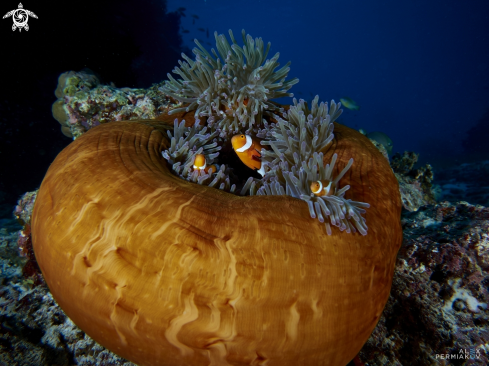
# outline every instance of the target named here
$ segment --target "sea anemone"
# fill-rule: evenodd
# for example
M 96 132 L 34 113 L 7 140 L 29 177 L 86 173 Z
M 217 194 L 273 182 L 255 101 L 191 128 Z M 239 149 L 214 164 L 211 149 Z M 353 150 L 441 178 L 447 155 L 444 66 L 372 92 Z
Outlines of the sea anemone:
M 212 164 L 219 155 L 221 148 L 218 144 L 216 139 L 217 131 L 205 134 L 208 128 L 201 125 L 197 119 L 192 127 L 185 127 L 185 121 L 178 123 L 178 119 L 174 120 L 173 136 L 170 130 L 167 133 L 170 140 L 170 147 L 162 151 L 162 155 L 172 167 L 173 172 L 183 179 L 196 183 L 225 190 L 233 193 L 236 185 L 230 185 L 229 170 L 225 164 L 222 164 L 215 175 L 206 172 L 192 169 L 196 154 L 203 154 L 208 164 Z
M 260 144 L 270 146 L 272 150 L 264 150 L 262 154 L 264 160 L 268 160 L 269 171 L 262 180 L 262 186 L 256 190 L 257 195 L 281 195 L 286 194 L 306 201 L 312 218 L 318 218 L 319 222 L 324 222 L 324 216 L 329 216 L 331 224 L 348 233 L 358 231 L 363 235 L 367 234 L 366 220 L 361 216 L 370 205 L 366 203 L 353 201 L 344 197 L 345 193 L 350 187 L 337 188 L 339 181 L 353 164 L 352 158 L 337 177 L 331 176 L 338 155 L 333 155 L 331 163 L 324 166 L 322 152 L 334 138 L 334 122 L 341 114 L 340 103 L 336 104 L 333 100 L 329 109 L 327 103 L 318 104 L 319 97 L 317 95 L 312 102 L 312 107 L 310 111 L 304 100 L 299 100 L 299 104 L 295 98 L 287 114 L 283 114 L 284 119 L 275 115 L 277 123 L 268 126 L 259 132 L 262 137 L 269 138 Z M 331 182 L 334 189 L 331 195 L 319 197 L 312 193 L 310 187 L 311 182 L 324 180 Z M 246 192 L 249 186 L 251 196 L 255 191 L 251 185 L 254 179 L 250 178 L 241 192 Z M 328 235 L 331 235 L 331 227 L 327 221 L 325 224 Z
M 345 365 L 358 353 L 379 320 L 390 291 L 396 256 L 403 237 L 399 219 L 401 207 L 398 185 L 388 162 L 364 135 L 335 122 L 341 112 L 340 104 L 312 101 L 311 110 L 302 99 L 288 109 L 270 102 L 269 98 L 284 96 L 296 79 L 286 82 L 287 66 L 276 72 L 278 54 L 267 62 L 262 40 L 243 36 L 245 45 L 239 48 L 230 31 L 232 46 L 224 36 L 216 36 L 218 52 L 213 57 L 198 43 L 195 62 L 186 58 L 175 71 L 182 79 L 171 79 L 160 89 L 182 103 L 182 107 L 151 121 L 111 122 L 89 130 L 61 152 L 50 167 L 39 190 L 32 216 L 32 239 L 37 260 L 56 301 L 76 324 L 96 341 L 138 365 L 283 365 Z M 261 153 L 260 168 L 264 175 L 258 180 L 244 164 L 241 170 L 230 142 L 232 133 L 249 134 L 252 139 L 261 139 Z M 197 156 L 220 167 L 214 172 L 195 166 Z M 319 195 L 314 183 L 328 182 L 329 192 Z M 364 234 L 354 235 L 331 231 L 331 224 L 346 232 Z M 345 194 L 370 204 L 354 201 L 345 198 Z
M 323 179 L 331 179 L 337 183 L 351 166 L 351 161 L 342 173 L 334 179 L 330 175 L 334 166 L 335 160 L 325 167 L 320 153 L 333 141 L 334 121 L 342 114 L 341 103 L 319 103 L 319 96 L 314 97 L 310 110 L 304 100 L 295 100 L 286 114 L 285 109 L 267 100 L 292 94 L 285 92 L 299 80 L 284 82 L 289 70 L 288 64 L 276 72 L 278 53 L 262 66 L 270 47 L 264 51 L 262 38 L 254 39 L 242 31 L 244 46 L 239 47 L 230 29 L 229 33 L 233 44 L 229 44 L 225 36 L 215 34 L 218 53 L 212 48 L 213 58 L 197 40 L 198 49 L 194 47 L 195 61 L 182 54 L 186 62 L 180 61 L 180 67 L 175 68 L 174 73 L 180 75 L 182 79 L 176 80 L 168 73 L 169 80 L 159 90 L 184 103 L 190 103 L 185 107 L 173 109 L 169 114 L 195 110 L 194 117 L 199 123 L 201 118 L 207 117 L 207 124 L 220 138 L 215 140 L 212 146 L 229 144 L 229 132 L 251 134 L 262 139 L 261 144 L 272 148 L 262 151 L 263 164 L 267 166 L 268 173 L 261 180 L 251 177 L 244 183 L 230 181 L 229 173 L 226 166 L 219 171 L 216 178 L 191 169 L 196 150 L 185 148 L 183 138 L 177 152 L 185 152 L 185 161 L 178 165 L 169 158 L 169 152 L 163 152 L 163 156 L 172 164 L 174 172 L 184 179 L 214 187 L 219 183 L 218 187 L 234 193 L 237 186 L 241 186 L 240 195 L 289 195 L 307 202 L 311 216 L 324 223 L 324 217 L 329 216 L 331 224 L 348 233 L 358 231 L 363 235 L 368 234 L 365 220 L 361 215 L 370 204 L 344 199 L 348 186 L 335 190 L 333 194 L 325 197 L 316 197 L 309 188 L 311 182 Z M 331 225 L 326 221 L 326 232 L 331 235 Z M 218 152 L 209 161 L 218 156 Z
M 197 48 L 192 49 L 197 59 L 194 61 L 182 53 L 182 58 L 186 61 L 179 61 L 180 67 L 175 67 L 173 72 L 182 78 L 177 80 L 168 74 L 169 80 L 159 89 L 164 93 L 187 105 L 180 108 L 173 109 L 170 114 L 177 113 L 181 111 L 193 111 L 196 119 L 206 117 L 208 125 L 220 132 L 220 136 L 224 137 L 230 133 L 237 133 L 241 130 L 251 131 L 253 127 L 262 123 L 262 116 L 278 109 L 271 99 L 294 95 L 286 92 L 300 80 L 296 78 L 285 82 L 289 69 L 290 62 L 277 71 L 279 52 L 270 59 L 266 59 L 270 48 L 269 42 L 265 51 L 263 42 L 261 38 L 254 39 L 242 29 L 243 47 L 239 46 L 235 39 L 231 30 L 228 31 L 233 45 L 229 44 L 226 36 L 215 33 L 217 52 L 212 48 L 213 57 L 196 39 Z

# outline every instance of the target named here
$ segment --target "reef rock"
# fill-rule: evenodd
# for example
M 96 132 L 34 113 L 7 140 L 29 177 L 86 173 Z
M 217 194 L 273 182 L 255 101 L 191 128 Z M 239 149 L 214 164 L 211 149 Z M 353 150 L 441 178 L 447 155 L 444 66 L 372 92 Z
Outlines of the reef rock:
M 465 202 L 454 204 L 443 202 L 439 204 L 422 207 L 416 212 L 405 212 L 402 219 L 404 238 L 398 257 L 390 298 L 376 328 L 359 356 L 369 366 L 386 365 L 489 365 L 489 315 L 488 311 L 489 297 L 489 208 L 471 205 Z
M 436 201 L 432 189 L 433 172 L 432 167 L 428 164 L 418 169 L 413 168 L 418 160 L 419 154 L 405 151 L 402 156 L 398 153 L 394 154 L 390 163 L 392 168 L 399 183 L 399 189 L 401 194 L 401 198 L 404 209 L 408 211 L 416 211 L 422 206 L 429 204 L 434 204 Z
M 59 75 L 58 84 L 55 94 L 58 99 L 52 105 L 52 115 L 61 125 L 62 132 L 68 137 L 76 138 L 93 127 L 112 121 L 139 119 L 152 119 L 167 111 L 172 99 L 158 91 L 159 84 L 147 89 L 116 88 L 114 84 L 106 85 L 102 84 L 96 75 L 90 69 L 85 69 L 79 72 L 70 71 Z

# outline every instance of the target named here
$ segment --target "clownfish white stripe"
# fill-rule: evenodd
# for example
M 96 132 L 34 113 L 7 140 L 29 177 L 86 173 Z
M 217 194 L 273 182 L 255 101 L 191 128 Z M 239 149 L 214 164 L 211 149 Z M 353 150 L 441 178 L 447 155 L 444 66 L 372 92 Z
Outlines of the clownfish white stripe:
M 331 187 L 332 183 L 331 180 L 327 187 L 324 188 L 325 192 L 327 193 L 325 194 L 329 194 Z
M 246 144 L 242 147 L 238 149 L 235 150 L 238 152 L 243 152 L 247 150 L 251 147 L 252 143 L 252 138 L 250 136 L 246 135 Z
M 319 183 L 319 187 L 317 191 L 313 191 L 314 194 L 316 194 L 320 192 L 321 192 L 322 188 L 323 190 L 323 185 L 321 181 L 316 181 Z
M 206 161 L 202 167 L 199 167 L 195 165 L 193 165 L 193 169 L 198 169 L 202 170 L 206 168 Z

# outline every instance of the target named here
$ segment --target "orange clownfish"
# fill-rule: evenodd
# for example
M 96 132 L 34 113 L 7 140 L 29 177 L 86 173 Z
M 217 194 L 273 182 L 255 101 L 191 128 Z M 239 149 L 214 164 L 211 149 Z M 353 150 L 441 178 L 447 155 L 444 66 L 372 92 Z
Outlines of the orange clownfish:
M 217 172 L 217 167 L 214 165 L 207 166 L 205 156 L 202 154 L 196 154 L 195 156 L 193 168 L 195 170 L 203 170 L 205 173 L 210 174 Z
M 332 181 L 326 180 L 322 180 L 324 181 L 317 180 L 319 181 L 312 182 L 310 186 L 310 188 L 313 194 L 319 197 L 324 196 L 330 196 L 334 194 L 335 189 L 335 185 Z
M 243 163 L 250 168 L 255 170 L 263 176 L 265 174 L 264 167 L 262 164 L 261 155 L 262 146 L 258 140 L 248 135 L 241 134 L 233 136 L 231 140 L 232 146 L 238 156 Z

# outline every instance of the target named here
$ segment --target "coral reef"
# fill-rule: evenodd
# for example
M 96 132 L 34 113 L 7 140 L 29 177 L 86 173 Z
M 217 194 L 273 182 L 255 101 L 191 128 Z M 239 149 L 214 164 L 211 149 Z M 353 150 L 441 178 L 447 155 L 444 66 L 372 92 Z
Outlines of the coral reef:
M 32 245 L 30 220 L 33 208 L 38 191 L 34 191 L 25 193 L 18 202 L 18 204 L 15 208 L 14 215 L 23 227 L 19 232 L 17 244 L 20 256 L 26 260 L 22 267 L 22 275 L 31 283 L 35 285 L 45 284 L 44 280 L 36 260 Z
M 17 205 L 13 213 L 14 216 L 19 222 L 22 225 L 30 224 L 30 220 L 33 208 L 38 190 L 31 192 L 25 193 L 18 201 Z
M 389 155 L 384 145 L 372 139 L 369 139 L 372 143 L 382 154 L 386 159 L 388 161 L 390 161 Z
M 488 314 L 489 296 L 489 208 L 471 205 L 464 202 L 453 204 L 443 202 L 436 205 L 424 206 L 416 212 L 405 212 L 402 219 L 404 238 L 398 257 L 390 298 L 376 328 L 360 354 L 360 358 L 368 365 L 485 365 L 489 364 L 489 318 Z
M 415 212 L 404 212 L 403 217 L 404 242 L 398 257 L 391 295 L 377 326 L 361 352 L 360 357 L 364 364 L 373 366 L 382 365 L 486 365 L 488 361 L 489 322 L 488 315 L 489 295 L 487 290 L 489 263 L 489 209 L 461 202 L 454 204 L 444 202 L 437 205 L 426 206 Z M 33 356 L 43 360 L 71 360 L 80 365 L 94 365 L 104 361 L 109 365 L 131 365 L 122 360 L 107 362 L 117 357 L 97 344 L 70 322 L 55 303 L 44 286 L 32 287 L 29 282 L 23 283 L 19 266 L 23 262 L 16 254 L 17 235 L 0 231 L 0 258 L 4 285 L 0 288 L 0 301 L 5 305 L 0 316 L 2 322 L 1 335 L 3 347 L 12 344 L 0 352 L 2 364 L 28 365 Z M 58 339 L 57 348 L 48 347 L 42 342 L 53 338 Z M 40 342 L 33 342 L 32 334 L 36 334 Z M 7 257 L 1 253 L 11 252 Z M 19 264 L 12 262 L 16 257 Z
M 160 93 L 157 84 L 148 89 L 117 88 L 113 85 L 101 85 L 98 77 L 89 70 L 85 69 L 79 72 L 72 71 L 64 73 L 59 76 L 57 88 L 55 94 L 58 100 L 53 103 L 52 109 L 53 117 L 62 125 L 62 131 L 66 136 L 76 138 L 93 127 L 112 121 L 139 119 L 154 119 L 162 113 L 167 111 L 171 103 L 170 98 Z
M 394 154 L 390 163 L 392 168 L 399 183 L 402 203 L 404 208 L 409 211 L 417 211 L 420 207 L 428 204 L 432 204 L 436 202 L 435 195 L 432 189 L 433 172 L 432 167 L 428 164 L 418 169 L 413 168 L 418 160 L 418 154 L 406 151 L 402 156 L 398 153 Z
M 18 251 L 17 242 L 19 234 L 18 232 L 8 232 L 6 228 L 0 226 L 0 262 L 1 274 L 0 283 L 3 284 L 13 279 L 17 280 L 22 278 L 22 268 L 26 261 L 26 259 L 20 256 Z

